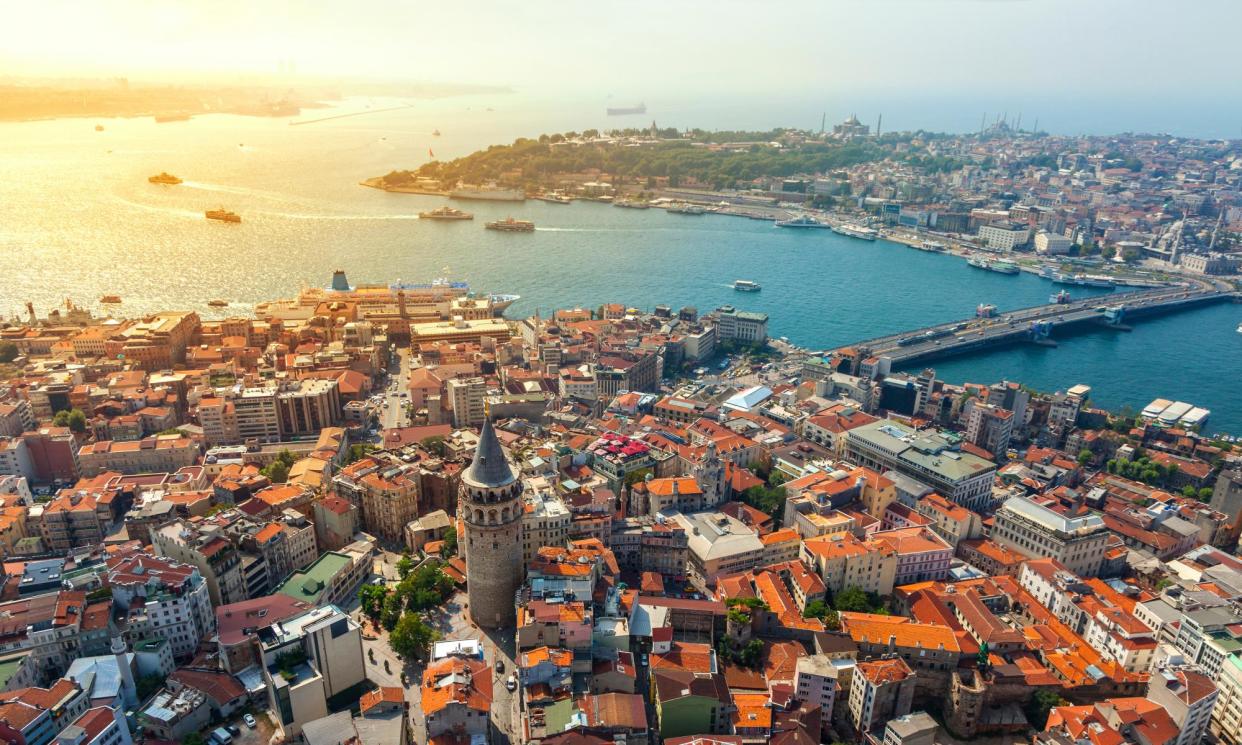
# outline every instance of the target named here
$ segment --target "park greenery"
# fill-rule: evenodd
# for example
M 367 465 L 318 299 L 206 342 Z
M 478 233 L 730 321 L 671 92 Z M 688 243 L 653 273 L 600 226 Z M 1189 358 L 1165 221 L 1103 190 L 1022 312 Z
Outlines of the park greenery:
M 1132 460 L 1122 459 L 1109 459 L 1106 464 L 1106 472 L 1135 481 L 1139 481 L 1150 485 L 1163 487 L 1169 484 L 1179 470 L 1176 464 L 1165 466 L 1151 460 L 1145 455 L 1135 454 L 1139 456 Z
M 19 356 L 20 352 L 19 348 L 12 342 L 0 342 L 0 363 L 11 363 Z
M 76 408 L 66 410 L 57 411 L 53 418 L 53 425 L 60 427 L 68 427 L 73 433 L 82 433 L 86 431 L 87 420 L 84 412 Z
M 410 557 L 406 556 L 397 563 L 397 570 L 401 581 L 392 589 L 382 585 L 368 584 L 359 589 L 360 608 L 366 616 L 389 632 L 389 642 L 394 652 L 405 658 L 420 656 L 439 635 L 422 617 L 425 612 L 440 606 L 453 594 L 455 587 L 452 579 L 433 563 L 425 563 L 416 567 Z
M 600 135 L 594 130 L 516 139 L 511 145 L 496 145 L 450 161 L 430 161 L 414 171 L 393 170 L 381 179 L 386 186 L 405 186 L 420 178 L 433 179 L 446 186 L 492 182 L 511 187 L 539 188 L 553 185 L 564 175 L 601 172 L 618 184 L 653 183 L 654 178 L 666 178 L 673 188 L 691 181 L 718 189 L 740 186 L 762 177 L 787 177 L 806 174 L 821 174 L 867 162 L 892 158 L 930 172 L 950 171 L 962 165 L 954 159 L 922 153 L 916 148 L 897 150 L 898 142 L 908 142 L 916 135 L 894 136 L 851 142 L 827 141 L 788 129 L 759 132 L 714 132 L 658 130 L 653 140 L 648 130 L 621 130 L 610 134 L 645 138 L 638 147 L 618 141 L 589 139 Z M 706 148 L 707 143 L 732 143 L 730 148 Z

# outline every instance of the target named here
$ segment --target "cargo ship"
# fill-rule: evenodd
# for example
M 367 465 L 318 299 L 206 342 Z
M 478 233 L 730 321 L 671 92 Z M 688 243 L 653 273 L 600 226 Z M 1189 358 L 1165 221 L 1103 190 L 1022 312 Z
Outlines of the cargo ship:
M 832 228 L 836 233 L 850 237 L 868 241 L 874 241 L 878 236 L 878 231 L 872 228 L 853 224 L 843 224 Z
M 525 220 L 520 220 L 509 217 L 503 220 L 486 223 L 486 229 L 504 232 L 534 232 L 536 226 L 533 222 Z
M 647 110 L 645 103 L 641 103 L 634 106 L 626 107 L 609 107 L 605 110 L 608 116 L 617 116 L 638 115 L 645 114 Z
M 150 183 L 170 185 L 178 185 L 184 181 L 180 178 L 166 172 L 162 172 L 147 178 Z
M 422 219 L 455 221 L 453 220 L 472 220 L 475 215 L 455 208 L 445 206 L 429 211 L 420 212 L 418 216 Z
M 220 209 L 206 211 L 205 215 L 207 219 L 235 223 L 241 223 L 241 217 L 235 213 L 220 208 Z
M 809 215 L 804 214 L 793 218 L 784 220 L 776 221 L 774 226 L 785 228 L 804 228 L 808 229 L 825 228 L 832 228 L 832 226 Z
M 527 198 L 523 189 L 508 189 L 489 187 L 462 187 L 451 191 L 449 195 L 453 199 L 491 201 L 503 201 L 518 202 L 523 201 Z

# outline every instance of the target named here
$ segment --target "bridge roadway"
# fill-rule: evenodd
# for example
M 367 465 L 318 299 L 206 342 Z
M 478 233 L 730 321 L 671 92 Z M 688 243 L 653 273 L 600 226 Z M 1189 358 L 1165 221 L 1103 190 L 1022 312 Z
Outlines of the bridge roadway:
M 1122 324 L 1129 319 L 1230 299 L 1235 296 L 1226 288 L 1201 282 L 1196 286 L 1180 285 L 1094 297 L 1063 304 L 1051 304 L 998 313 L 994 318 L 970 318 L 859 342 L 845 346 L 857 349 L 867 348 L 872 356 L 888 357 L 895 368 L 919 361 L 948 357 L 1017 342 L 1035 340 L 1032 330 L 1033 324 L 1045 322 L 1054 330 L 1084 324 L 1107 324 L 1104 308 L 1124 307 Z M 898 341 L 929 334 L 934 336 L 902 345 Z

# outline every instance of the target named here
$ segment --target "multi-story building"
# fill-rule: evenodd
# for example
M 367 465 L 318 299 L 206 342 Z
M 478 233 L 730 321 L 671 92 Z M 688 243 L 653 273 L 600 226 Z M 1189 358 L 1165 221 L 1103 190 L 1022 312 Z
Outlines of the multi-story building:
M 313 503 L 314 514 L 313 521 L 319 546 L 326 551 L 338 549 L 352 542 L 354 535 L 360 530 L 361 518 L 359 506 L 336 494 L 331 494 Z
M 933 430 L 916 430 L 891 420 L 881 420 L 851 429 L 846 436 L 846 455 L 859 464 L 881 471 L 892 469 L 910 478 L 924 483 L 952 501 L 974 511 L 983 511 L 992 505 L 992 484 L 996 469 L 995 463 L 960 449 L 960 439 L 950 432 Z
M 199 402 L 197 409 L 198 421 L 203 430 L 203 436 L 209 446 L 237 444 L 242 440 L 239 428 L 236 406 L 233 400 L 213 396 L 202 398 Z
M 279 389 L 273 385 L 264 387 L 244 388 L 236 391 L 232 398 L 237 434 L 242 441 L 253 440 L 264 443 L 280 442 L 281 438 L 281 420 L 278 402 Z
M 1170 745 L 1196 745 L 1201 742 L 1209 727 L 1211 716 L 1220 694 L 1216 683 L 1202 672 L 1192 667 L 1162 665 L 1151 671 L 1147 694 L 1147 698 L 1162 706 L 1169 714 L 1179 729 L 1178 738 Z
M 822 734 L 827 734 L 830 729 L 835 701 L 838 690 L 838 669 L 826 655 L 816 654 L 797 658 L 794 680 L 795 697 L 820 708 Z
M 186 349 L 200 330 L 201 322 L 196 312 L 160 312 L 116 331 L 104 342 L 105 356 L 111 359 L 122 359 L 140 369 L 150 371 L 172 368 L 175 363 L 184 363 L 186 355 Z
M 1184 612 L 1174 640 L 1175 646 L 1182 651 L 1187 662 L 1198 665 L 1206 674 L 1215 679 L 1219 676 L 1226 663 L 1226 659 L 1242 650 L 1242 612 L 1230 605 L 1219 605 Z
M 611 539 L 609 544 L 621 569 L 639 574 L 653 572 L 669 578 L 684 578 L 688 556 L 688 535 L 680 524 L 662 515 L 625 518 L 613 521 Z
M 673 513 L 667 516 L 678 524 L 685 532 L 688 538 L 687 575 L 691 582 L 703 590 L 713 587 L 719 577 L 748 571 L 761 563 L 765 554 L 764 545 L 755 530 L 739 520 L 722 512 L 711 511 L 695 513 Z
M 49 745 L 58 733 L 86 711 L 90 696 L 75 682 L 66 678 L 60 678 L 47 688 L 32 686 L 0 693 L 0 720 L 10 732 L 5 733 L 19 732 L 25 745 Z
M 55 741 L 56 745 L 133 745 L 133 739 L 120 706 L 115 709 L 109 706 L 97 706 L 86 711 L 60 732 Z
M 276 402 L 281 436 L 286 439 L 318 434 L 323 429 L 337 424 L 341 421 L 342 409 L 338 381 L 334 379 L 308 379 L 289 382 L 283 386 L 277 395 Z
M 421 682 L 421 706 L 426 722 L 426 732 L 430 742 L 448 735 L 463 736 L 468 739 L 486 740 L 490 731 L 490 717 L 492 697 L 492 670 L 486 661 L 478 658 L 452 655 L 433 662 L 424 670 Z
M 1242 741 L 1242 655 L 1234 653 L 1226 657 L 1215 680 L 1218 688 L 1218 699 L 1211 712 L 1210 728 L 1212 733 L 1228 745 L 1239 745 Z
M 37 481 L 37 476 L 26 439 L 19 436 L 6 438 L 0 438 L 0 475 L 20 477 L 29 481 Z
M 857 427 L 876 422 L 877 418 L 853 406 L 842 404 L 834 404 L 806 420 L 803 426 L 802 437 L 826 448 L 839 457 L 845 454 L 846 433 Z
M 747 311 L 740 311 L 732 306 L 727 305 L 719 308 L 715 311 L 717 337 L 720 342 L 735 341 L 745 344 L 754 345 L 765 343 L 768 335 L 767 330 L 768 318 L 767 314 Z
M 1025 245 L 1029 241 L 1030 231 L 1028 226 L 1015 223 L 984 225 L 979 227 L 978 235 L 980 240 L 989 248 L 997 251 L 1008 252 Z
M 364 530 L 387 542 L 395 544 L 403 543 L 405 526 L 420 516 L 421 479 L 419 466 L 404 462 L 393 453 L 377 453 L 365 457 L 342 469 L 333 479 L 335 493 L 359 507 Z
M 215 608 L 216 637 L 220 663 L 227 673 L 236 674 L 256 664 L 258 632 L 270 626 L 300 615 L 315 606 L 280 594 L 275 594 L 222 606 Z
M 1016 496 L 1008 499 L 996 513 L 990 537 L 995 543 L 1027 555 L 1052 558 L 1080 576 L 1097 576 L 1103 561 L 1109 534 L 1101 517 L 1093 512 L 1070 517 L 1026 497 Z
M 594 366 L 593 373 L 596 380 L 597 394 L 599 398 L 609 402 L 623 391 L 656 391 L 662 373 L 659 355 L 650 350 L 610 350 L 601 354 Z
M 858 587 L 868 592 L 884 595 L 892 594 L 898 563 L 898 556 L 890 546 L 871 540 L 860 540 L 850 532 L 807 539 L 802 543 L 801 560 L 815 570 L 823 580 L 828 591 L 835 593 L 850 587 Z
M 919 499 L 916 508 L 917 513 L 931 520 L 929 527 L 956 549 L 960 541 L 977 539 L 983 534 L 982 518 L 976 513 L 945 499 L 938 494 L 932 493 Z
M 899 657 L 858 662 L 852 680 L 849 695 L 849 718 L 859 736 L 868 733 L 889 720 L 905 715 L 910 712 L 915 690 L 915 675 L 909 666 Z
M 935 532 L 921 525 L 874 532 L 870 539 L 890 548 L 897 555 L 897 564 L 893 583 L 897 586 L 919 582 L 938 581 L 946 579 L 954 551 L 953 547 Z
M 199 447 L 192 439 L 180 434 L 154 435 L 135 441 L 101 441 L 84 445 L 78 453 L 82 475 L 90 477 L 109 470 L 125 474 L 154 473 L 160 472 L 171 473 L 196 462 L 199 454 Z
M 289 574 L 280 585 L 274 589 L 274 593 L 283 594 L 312 605 L 347 605 L 355 596 L 362 583 L 371 572 L 374 547 L 372 541 L 360 540 L 338 551 L 325 552 L 310 564 Z
M 0 403 L 0 437 L 16 437 L 26 431 L 32 430 L 36 426 L 37 421 L 29 402 L 23 399 L 8 400 Z
M 47 426 L 21 434 L 32 473 L 24 474 L 32 481 L 44 483 L 53 481 L 74 482 L 80 476 L 80 466 L 78 456 L 79 446 L 75 435 L 66 427 Z
M 104 489 L 67 489 L 61 491 L 53 500 L 44 505 L 40 528 L 46 549 L 58 552 L 67 552 L 70 548 L 101 544 L 116 518 L 113 510 L 118 497 L 116 491 Z
M 482 377 L 471 377 L 467 378 L 455 378 L 448 380 L 445 387 L 455 429 L 480 427 L 486 417 L 485 400 L 487 392 L 487 383 Z
M 215 633 L 214 616 L 206 582 L 194 567 L 143 554 L 137 554 L 108 561 L 108 584 L 111 589 L 114 606 L 123 612 L 131 643 L 145 640 L 162 639 L 168 642 L 175 657 L 185 658 L 193 655 L 201 640 Z
M 573 516 L 560 497 L 550 491 L 539 492 L 534 490 L 527 490 L 524 496 L 525 507 L 522 518 L 523 552 L 522 560 L 524 565 L 531 562 L 539 548 L 544 546 L 563 547 L 569 542 Z
M 1036 253 L 1046 255 L 1062 255 L 1068 253 L 1072 245 L 1072 241 L 1067 237 L 1044 231 L 1039 231 L 1034 238 L 1034 246 Z
M 365 681 L 366 677 L 363 655 L 361 629 L 355 620 L 334 605 L 315 608 L 257 631 L 259 660 L 264 680 L 267 684 L 270 709 L 287 738 L 300 735 L 302 723 L 327 716 L 327 700 Z
M 46 683 L 63 674 L 74 660 L 81 656 L 82 624 L 87 605 L 85 592 L 62 590 L 55 593 L 47 593 L 0 604 L 0 616 L 7 622 L 0 626 L 0 649 L 7 651 L 29 651 L 32 657 L 31 661 L 39 672 L 40 683 Z
M 235 603 L 247 599 L 247 595 L 240 553 L 222 530 L 211 528 L 201 530 L 187 521 L 178 520 L 150 532 L 151 543 L 156 553 L 195 567 L 206 581 L 213 606 Z
M 967 419 L 966 432 L 966 440 L 990 452 L 997 458 L 1005 458 L 1013 430 L 1014 421 L 1013 412 L 994 405 L 972 401 Z

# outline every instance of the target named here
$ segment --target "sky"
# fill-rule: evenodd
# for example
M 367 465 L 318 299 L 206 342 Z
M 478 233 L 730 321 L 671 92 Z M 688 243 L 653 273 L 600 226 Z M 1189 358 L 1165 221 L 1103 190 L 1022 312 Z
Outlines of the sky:
M 95 0 L 42 0 L 10 6 L 0 33 L 0 76 L 127 76 L 131 81 L 274 73 L 282 61 L 291 60 L 298 75 L 510 86 L 520 92 L 552 95 L 602 94 L 633 101 L 680 96 L 820 97 L 838 95 L 924 99 L 1022 95 L 1048 101 L 1105 98 L 1135 111 L 1242 99 L 1234 37 L 1242 22 L 1242 2 L 1227 0 L 731 0 L 698 1 L 424 0 Z

